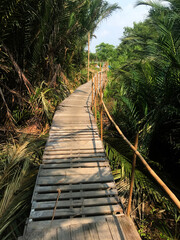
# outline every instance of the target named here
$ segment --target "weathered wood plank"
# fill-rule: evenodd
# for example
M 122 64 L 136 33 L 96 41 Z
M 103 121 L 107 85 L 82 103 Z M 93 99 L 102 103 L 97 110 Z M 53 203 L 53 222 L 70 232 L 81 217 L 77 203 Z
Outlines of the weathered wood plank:
M 86 158 L 101 157 L 106 157 L 105 153 L 103 152 L 99 152 L 101 153 L 74 153 L 70 154 L 72 153 L 66 154 L 68 153 L 62 153 L 58 155 L 58 154 L 56 155 L 52 155 L 50 154 L 48 155 L 49 154 L 45 155 L 44 153 L 43 158 L 44 159 L 58 159 L 73 158 Z
M 107 162 L 98 162 L 100 163 L 94 162 L 87 162 L 89 163 L 85 162 L 85 163 L 80 162 L 76 163 L 77 162 L 72 163 L 74 162 L 70 163 L 62 163 L 62 162 L 58 164 L 45 164 L 41 165 L 41 168 L 45 169 L 49 169 L 53 168 L 51 169 L 56 168 L 54 169 L 61 168 L 72 168 L 87 167 L 108 167 L 109 165 L 110 164 L 106 161 Z
M 41 231 L 37 229 L 37 230 L 30 233 L 26 233 L 26 235 L 22 238 L 25 240 L 44 240 L 44 231 Z
M 94 175 L 96 176 L 88 175 L 69 175 L 68 177 L 64 176 L 45 177 L 39 177 L 37 180 L 37 184 L 42 185 L 59 185 L 61 183 L 69 184 L 84 183 L 94 183 L 99 182 L 97 183 L 104 182 L 109 182 L 114 180 L 112 174 L 110 174 L 106 176 L 100 176 Z
M 68 130 L 60 129 L 62 130 L 56 130 L 52 131 L 52 129 L 49 134 L 51 138 L 51 135 L 55 136 L 59 136 L 63 135 L 62 136 L 66 135 L 70 136 L 73 135 L 71 136 L 75 135 L 80 136 L 82 135 L 97 136 L 99 135 L 97 130 L 94 129 L 90 130 L 92 129 L 86 130 L 87 129 L 77 130 L 72 130 L 68 129 L 70 130 L 66 129 Z
M 89 224 L 83 225 L 82 229 L 83 227 L 83 230 L 85 237 L 86 240 L 94 240 L 91 236 L 89 229 L 88 225 Z
M 85 124 L 71 124 L 61 123 L 57 126 L 58 125 L 53 125 L 52 123 L 51 127 L 51 131 L 63 131 L 61 130 L 66 131 L 66 130 L 69 131 L 73 131 L 77 130 L 75 131 L 80 130 L 89 131 L 93 130 L 94 131 L 98 131 L 97 125 L 93 124 L 93 125 L 89 123 Z
M 96 198 L 84 199 L 80 199 L 64 200 L 66 201 L 59 200 L 57 204 L 57 208 L 62 208 L 71 206 L 74 207 L 79 207 L 83 205 L 84 206 L 92 206 L 108 205 L 112 205 L 119 204 L 118 197 L 111 197 L 107 198 L 106 197 L 102 198 Z M 47 201 L 43 202 L 33 202 L 32 208 L 36 210 L 44 209 L 54 209 L 55 203 L 55 201 Z
M 77 142 L 73 141 L 72 140 L 71 144 L 68 142 L 47 142 L 46 146 L 46 150 L 53 149 L 82 149 L 82 150 L 85 149 L 89 149 L 100 148 L 104 151 L 102 142 L 98 140 L 94 141 L 95 140 L 90 141 L 86 140 L 87 141 L 81 141 L 81 145 L 80 147 L 80 143 L 76 141 Z
M 57 239 L 60 240 L 72 240 L 70 232 L 70 226 L 66 226 L 68 227 L 61 228 L 57 228 Z
M 44 156 L 55 156 L 60 155 L 58 156 L 69 155 L 67 156 L 71 155 L 76 157 L 76 155 L 91 156 L 92 154 L 96 154 L 96 157 L 99 153 L 99 155 L 102 154 L 101 156 L 105 156 L 104 149 L 100 148 L 88 149 L 72 149 L 69 148 L 65 149 L 60 149 L 62 150 L 56 149 L 58 150 L 52 149 L 45 149 L 44 154 Z
M 83 184 L 61 185 L 61 184 L 53 186 L 42 186 L 36 185 L 35 190 L 35 192 L 57 192 L 57 189 L 61 189 L 61 191 L 66 191 L 75 190 L 73 191 L 82 190 L 97 190 L 112 189 L 116 188 L 115 183 L 113 182 L 108 182 L 106 183 L 95 183 Z
M 112 216 L 112 218 L 107 218 L 108 227 L 109 227 L 111 234 L 113 238 L 113 240 L 125 240 L 122 230 L 117 218 Z
M 97 232 L 98 230 L 98 235 L 100 240 L 111 240 L 112 238 L 111 234 L 109 230 L 109 228 L 107 224 L 107 222 L 96 222 Z
M 60 135 L 53 135 L 49 136 L 48 141 L 60 141 L 58 142 L 65 141 L 71 141 L 75 140 L 76 141 L 91 140 L 99 140 L 99 135 L 97 134 L 90 134 L 86 133 L 88 134 L 74 134 L 70 135 L 68 134 L 64 135 L 58 134 Z
M 86 215 L 101 214 L 105 215 L 106 214 L 112 214 L 118 212 L 120 212 L 121 209 L 119 205 L 113 205 L 109 206 L 94 206 L 93 208 L 91 207 L 78 208 L 66 209 L 56 209 L 55 216 L 56 217 L 66 217 L 70 216 L 77 217 L 82 215 Z M 30 218 L 35 219 L 43 219 L 52 218 L 53 212 L 53 210 L 49 210 L 43 211 L 43 210 L 41 211 L 31 211 L 30 216 Z M 107 229 L 108 226 L 106 226 Z M 107 223 L 105 224 L 107 225 Z
M 104 156 L 94 157 L 81 157 L 83 156 L 73 158 L 71 157 L 64 157 L 66 156 L 59 158 L 60 157 L 56 158 L 49 158 L 45 156 L 45 159 L 43 161 L 44 164 L 53 163 L 75 163 L 92 162 L 97 162 L 97 163 L 101 162 L 108 161 Z
M 130 218 L 131 217 L 124 216 L 120 218 L 118 216 L 118 220 L 120 224 L 120 225 L 122 228 L 123 233 L 125 238 L 125 240 L 133 240 L 131 239 L 141 240 L 141 239 L 134 225 L 134 224 Z
M 71 236 L 72 240 L 86 240 L 86 239 L 84 235 L 83 229 L 81 224 L 77 224 L 75 225 L 71 225 L 70 229 L 71 227 Z
M 66 219 L 54 219 L 53 222 L 50 220 L 44 220 L 33 221 L 30 219 L 26 233 L 28 234 L 29 232 L 42 230 L 47 228 L 51 226 L 51 228 L 57 228 L 61 227 L 63 228 L 68 226 L 72 224 L 86 224 L 93 223 L 99 221 L 106 221 L 106 218 L 112 217 L 111 213 L 110 215 L 92 216 L 85 217 L 79 218 L 71 218 L 64 220 Z
M 59 199 L 63 199 L 78 198 L 85 198 L 89 197 L 94 198 L 92 197 L 113 196 L 118 194 L 118 193 L 116 189 L 108 189 L 106 190 L 101 190 L 91 191 L 87 191 L 67 193 L 66 192 L 64 193 L 62 192 Z M 36 193 L 34 195 L 34 199 L 32 199 L 37 201 L 41 200 L 56 200 L 57 198 L 57 193 L 46 193 L 42 194 Z
M 97 230 L 96 225 L 95 223 L 91 223 L 89 224 L 88 225 L 89 230 L 92 240 L 96 239 L 99 240 L 100 240 L 99 237 Z
M 44 231 L 44 235 L 43 239 L 40 240 L 57 240 L 57 234 L 56 229 L 51 228 L 53 229 L 49 228 L 45 230 Z
M 59 176 L 80 175 L 91 175 L 89 174 L 96 175 L 100 175 L 102 176 L 111 174 L 110 171 L 111 171 L 109 167 L 94 167 L 92 168 L 78 168 L 54 169 L 47 169 L 41 168 L 39 174 L 40 178 L 42 176 Z
M 83 131 L 85 132 L 81 131 L 83 132 L 69 132 L 63 131 L 65 132 L 53 132 L 49 134 L 49 139 L 57 138 L 58 137 L 59 139 L 64 138 L 79 138 L 77 139 L 82 138 L 89 138 L 98 139 L 99 135 L 98 132 L 94 131 L 95 132 L 89 131 L 90 132 Z
M 66 136 L 57 137 L 53 136 L 54 137 L 49 138 L 47 142 L 48 143 L 60 143 L 65 142 L 70 144 L 74 142 L 78 142 L 80 144 L 85 141 L 99 141 L 99 136 L 91 137 L 93 136 L 81 136 L 77 137 L 79 136 L 75 137 L 76 136 L 72 137 Z

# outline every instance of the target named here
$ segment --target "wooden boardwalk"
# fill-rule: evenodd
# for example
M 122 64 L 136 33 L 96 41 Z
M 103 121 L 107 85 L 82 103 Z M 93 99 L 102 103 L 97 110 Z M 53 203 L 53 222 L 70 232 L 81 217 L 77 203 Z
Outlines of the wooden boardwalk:
M 98 131 L 94 118 L 90 109 L 91 97 L 91 81 L 80 87 L 59 105 L 54 116 L 49 136 L 45 149 L 43 157 L 43 163 L 40 167 L 32 199 L 32 206 L 29 218 L 24 231 L 24 235 L 19 239 L 40 240 L 60 239 L 69 240 L 84 240 L 89 239 L 96 240 L 119 240 L 141 239 L 140 238 L 131 220 L 124 215 L 122 210 L 113 178 L 104 150 L 103 144 L 99 138 Z

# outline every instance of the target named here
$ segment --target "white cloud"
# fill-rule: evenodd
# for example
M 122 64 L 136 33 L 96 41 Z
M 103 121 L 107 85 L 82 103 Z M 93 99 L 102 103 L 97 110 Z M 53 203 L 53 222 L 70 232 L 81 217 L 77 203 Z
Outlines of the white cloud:
M 97 38 L 93 38 L 91 42 L 91 51 L 95 53 L 95 46 L 103 42 L 115 45 L 116 47 L 120 42 L 119 38 L 120 39 L 123 35 L 124 27 L 128 26 L 131 27 L 133 26 L 133 22 L 139 22 L 144 20 L 148 14 L 148 7 L 144 6 L 140 6 L 135 8 L 134 7 L 137 1 L 135 0 L 126 0 L 122 1 L 108 0 L 109 3 L 118 3 L 122 8 L 122 10 L 118 10 L 112 14 L 109 18 L 105 20 L 99 25 L 98 29 L 97 29 L 94 34 L 98 37 Z

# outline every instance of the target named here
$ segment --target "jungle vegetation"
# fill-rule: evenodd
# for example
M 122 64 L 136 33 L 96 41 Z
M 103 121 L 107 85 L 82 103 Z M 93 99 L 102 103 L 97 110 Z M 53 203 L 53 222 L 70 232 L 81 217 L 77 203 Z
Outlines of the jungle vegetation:
M 71 89 L 87 80 L 86 67 L 86 53 L 85 49 L 88 39 L 88 31 L 92 35 L 99 22 L 106 18 L 115 10 L 119 8 L 117 4 L 110 5 L 104 0 L 4 0 L 0 2 L 0 220 L 0 238 L 4 240 L 17 239 L 22 233 L 25 221 L 29 214 L 31 198 L 38 167 L 41 161 L 42 154 L 47 135 L 46 134 L 52 119 L 53 114 L 58 102 L 62 101 L 69 93 Z
M 168 4 L 164 5 L 159 1 L 139 1 L 137 5 L 145 5 L 150 6 L 149 17 L 143 22 L 135 23 L 132 28 L 126 27 L 124 31 L 124 35 L 118 47 L 109 54 L 108 53 L 109 45 L 104 43 L 99 45 L 96 52 L 96 56 L 108 60 L 110 66 L 109 81 L 104 94 L 107 105 L 115 121 L 131 142 L 133 143 L 137 134 L 139 135 L 139 150 L 147 160 L 152 167 L 178 197 L 178 199 L 180 195 L 179 174 L 180 170 L 180 4 L 179 0 L 167 0 Z M 179 222 L 180 218 L 178 209 L 169 201 L 167 197 L 148 174 L 142 165 L 138 162 L 136 173 L 136 178 L 133 202 L 134 206 L 132 215 L 136 210 L 136 220 L 139 218 L 140 233 L 143 239 L 179 239 L 180 235 L 179 228 Z M 128 180 L 131 170 L 132 153 L 130 153 L 128 146 L 123 142 L 116 132 L 111 124 L 109 123 L 108 131 L 106 131 L 107 153 L 109 155 L 116 180 L 121 179 L 119 183 L 120 192 L 125 192 L 124 197 L 128 195 Z

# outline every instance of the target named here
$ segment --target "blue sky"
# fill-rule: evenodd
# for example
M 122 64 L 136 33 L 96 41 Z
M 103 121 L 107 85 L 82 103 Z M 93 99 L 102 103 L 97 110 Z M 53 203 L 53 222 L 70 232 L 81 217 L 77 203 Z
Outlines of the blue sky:
M 147 16 L 149 7 L 145 6 L 141 6 L 135 7 L 134 6 L 137 2 L 137 0 L 106 0 L 111 4 L 116 3 L 123 9 L 121 10 L 116 10 L 111 16 L 104 20 L 103 21 L 98 27 L 94 34 L 98 38 L 93 38 L 90 43 L 90 50 L 91 52 L 95 52 L 95 46 L 101 43 L 102 42 L 108 43 L 117 46 L 120 42 L 119 38 L 120 39 L 123 35 L 124 27 L 128 26 L 132 27 L 133 26 L 133 22 L 139 22 L 144 20 Z

